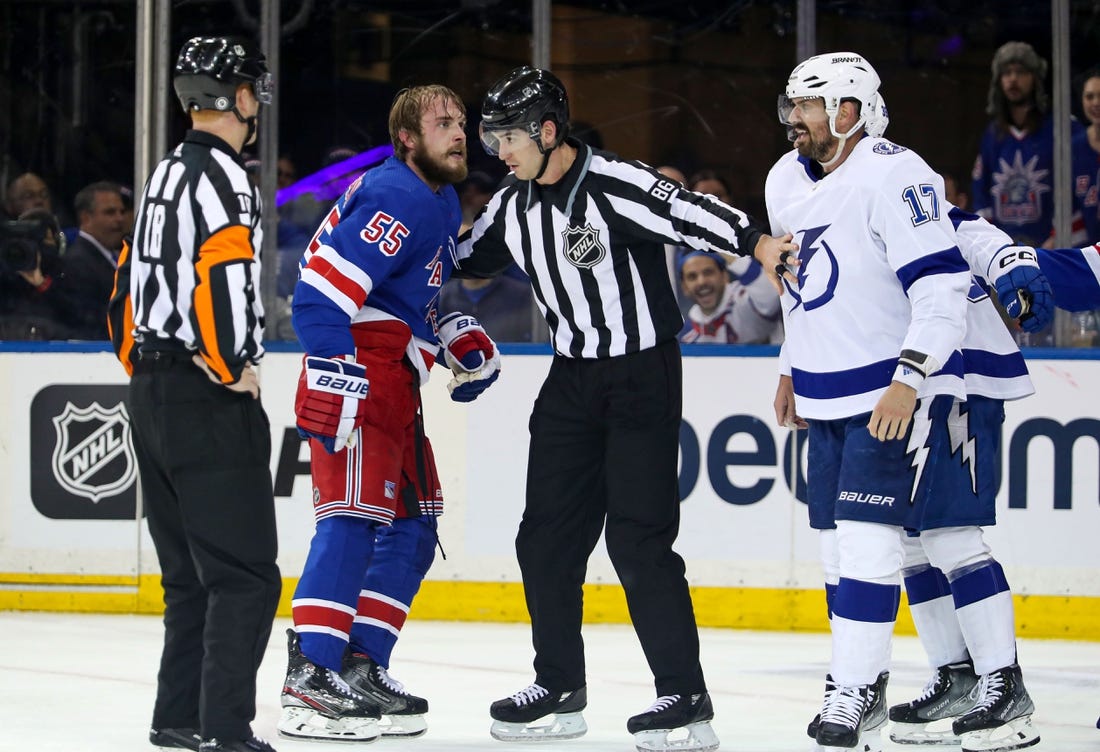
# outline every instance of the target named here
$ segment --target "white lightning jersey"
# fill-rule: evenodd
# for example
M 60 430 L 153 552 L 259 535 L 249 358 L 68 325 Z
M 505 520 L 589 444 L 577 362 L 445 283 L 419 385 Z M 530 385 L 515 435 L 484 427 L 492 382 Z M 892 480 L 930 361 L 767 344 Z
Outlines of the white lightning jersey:
M 772 234 L 791 233 L 799 247 L 798 285 L 781 297 L 786 334 L 781 366 L 792 378 L 799 415 L 815 419 L 833 419 L 871 412 L 891 382 L 902 350 L 912 350 L 931 356 L 942 368 L 924 381 L 918 393 L 922 397 L 946 393 L 965 400 L 962 348 L 971 278 L 942 199 L 943 181 L 917 154 L 886 140 L 864 137 L 837 169 L 819 181 L 793 150 L 782 157 L 768 174 L 765 193 Z
M 1008 235 L 978 215 L 963 211 L 945 202 L 951 222 L 955 228 L 956 242 L 970 266 L 975 279 L 971 288 L 967 313 L 967 329 L 963 344 L 963 361 L 967 394 L 1003 400 L 1013 400 L 1031 395 L 1035 392 L 1022 354 L 990 298 L 989 291 L 992 286 L 989 270 L 994 254 L 1007 246 L 1016 245 Z

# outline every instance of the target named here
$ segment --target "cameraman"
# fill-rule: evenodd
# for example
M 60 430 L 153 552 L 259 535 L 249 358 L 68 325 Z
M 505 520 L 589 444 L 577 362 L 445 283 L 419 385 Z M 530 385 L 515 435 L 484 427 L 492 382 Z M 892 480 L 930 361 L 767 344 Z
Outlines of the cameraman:
M 19 216 L 18 220 L 0 222 L 0 340 L 39 340 L 70 339 L 79 323 L 78 305 L 64 277 L 61 255 L 64 245 L 64 238 L 55 217 L 45 209 L 32 209 Z

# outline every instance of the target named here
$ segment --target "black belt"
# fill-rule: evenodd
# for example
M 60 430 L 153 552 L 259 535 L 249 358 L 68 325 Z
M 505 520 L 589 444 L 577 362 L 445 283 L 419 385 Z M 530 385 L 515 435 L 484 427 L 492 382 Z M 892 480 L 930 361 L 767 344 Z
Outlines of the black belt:
M 184 350 L 143 350 L 138 352 L 138 357 L 134 365 L 134 372 L 149 372 L 154 370 L 163 369 L 183 364 L 194 367 L 192 360 L 194 353 Z

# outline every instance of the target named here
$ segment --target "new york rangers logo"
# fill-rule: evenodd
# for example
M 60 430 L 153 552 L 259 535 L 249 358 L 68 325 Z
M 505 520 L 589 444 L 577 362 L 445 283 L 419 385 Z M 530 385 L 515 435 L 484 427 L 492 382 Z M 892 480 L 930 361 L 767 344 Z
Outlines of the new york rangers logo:
M 590 268 L 601 261 L 606 255 L 606 247 L 600 242 L 599 232 L 593 228 L 589 223 L 582 226 L 568 225 L 562 234 L 566 258 L 572 264 L 581 268 Z
M 130 437 L 130 421 L 124 405 L 120 403 L 109 409 L 105 409 L 96 401 L 86 408 L 78 408 L 67 401 L 63 413 L 52 418 L 56 436 L 52 460 L 53 473 L 58 484 L 74 495 L 82 496 L 96 503 L 105 498 L 117 495 L 131 486 L 136 476 L 136 465 Z

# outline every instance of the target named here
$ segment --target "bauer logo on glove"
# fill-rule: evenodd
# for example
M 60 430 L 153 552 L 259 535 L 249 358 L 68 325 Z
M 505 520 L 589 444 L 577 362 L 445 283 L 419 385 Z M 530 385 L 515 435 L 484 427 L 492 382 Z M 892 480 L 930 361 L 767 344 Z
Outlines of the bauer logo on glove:
M 456 312 L 445 316 L 439 323 L 438 332 L 445 360 L 455 376 L 447 385 L 453 401 L 466 402 L 474 400 L 499 377 L 500 361 L 498 350 L 483 328 L 474 317 Z
M 299 436 L 318 440 L 329 453 L 336 453 L 353 444 L 356 430 L 361 426 L 366 409 L 369 387 L 365 367 L 355 362 L 351 356 L 342 359 L 305 356 L 295 401 L 295 411 Z

